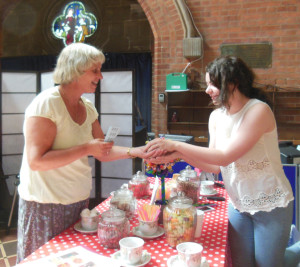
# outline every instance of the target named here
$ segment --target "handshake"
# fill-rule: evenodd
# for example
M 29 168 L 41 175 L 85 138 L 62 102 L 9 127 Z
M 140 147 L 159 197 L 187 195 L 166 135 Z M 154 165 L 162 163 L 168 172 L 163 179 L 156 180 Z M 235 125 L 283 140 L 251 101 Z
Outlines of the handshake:
M 168 140 L 164 138 L 157 138 L 155 139 L 147 142 L 145 146 L 143 147 L 144 153 L 145 154 L 141 157 L 143 158 L 149 162 L 156 164 L 168 163 L 173 161 L 179 158 L 181 153 L 177 152 L 176 152 L 175 148 L 177 141 L 174 141 Z

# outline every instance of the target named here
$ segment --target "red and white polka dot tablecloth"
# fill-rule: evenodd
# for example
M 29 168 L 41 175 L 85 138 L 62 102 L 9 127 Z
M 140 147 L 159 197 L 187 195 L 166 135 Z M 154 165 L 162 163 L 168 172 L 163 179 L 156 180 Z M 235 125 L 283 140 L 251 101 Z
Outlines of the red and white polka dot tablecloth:
M 204 219 L 201 237 L 194 240 L 199 243 L 204 247 L 203 252 L 203 257 L 206 257 L 210 267 L 228 266 L 227 261 L 225 263 L 228 226 L 228 218 L 227 214 L 228 198 L 226 191 L 222 188 L 214 188 L 219 192 L 218 196 L 222 196 L 226 198 L 226 201 L 208 201 L 217 204 L 214 211 L 206 212 Z M 96 233 L 94 234 L 83 234 L 78 232 L 71 227 L 52 239 L 24 260 L 23 262 L 31 261 L 77 246 L 83 246 L 101 255 L 109 256 L 119 250 L 116 249 L 107 249 L 101 245 Z M 144 249 L 151 253 L 151 261 L 146 265 L 153 267 L 167 267 L 167 260 L 172 256 L 177 254 L 176 250 L 167 244 L 164 234 L 163 236 L 153 239 L 145 239 Z M 98 211 L 102 212 L 108 210 L 109 206 L 109 198 L 97 206 Z M 135 217 L 130 220 L 131 229 L 138 225 L 137 214 Z M 149 202 L 150 198 L 137 200 L 139 205 Z M 149 178 L 152 183 L 155 179 Z

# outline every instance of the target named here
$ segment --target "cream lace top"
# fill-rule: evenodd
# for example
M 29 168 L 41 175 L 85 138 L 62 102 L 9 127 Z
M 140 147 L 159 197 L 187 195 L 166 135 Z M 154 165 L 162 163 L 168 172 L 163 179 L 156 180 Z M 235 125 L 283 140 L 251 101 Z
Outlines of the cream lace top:
M 277 127 L 273 131 L 264 134 L 256 144 L 244 155 L 236 161 L 224 167 L 221 167 L 222 176 L 231 202 L 235 208 L 242 212 L 247 212 L 253 214 L 259 211 L 270 211 L 277 207 L 286 207 L 290 201 L 294 199 L 292 190 L 289 182 L 284 173 L 280 157 L 280 153 L 278 144 Z M 256 99 L 250 99 L 247 103 L 238 113 L 231 115 L 227 114 L 226 110 L 223 107 L 212 112 L 211 119 L 216 127 L 216 149 L 225 149 L 230 140 L 236 133 L 248 109 L 254 105 L 262 102 Z

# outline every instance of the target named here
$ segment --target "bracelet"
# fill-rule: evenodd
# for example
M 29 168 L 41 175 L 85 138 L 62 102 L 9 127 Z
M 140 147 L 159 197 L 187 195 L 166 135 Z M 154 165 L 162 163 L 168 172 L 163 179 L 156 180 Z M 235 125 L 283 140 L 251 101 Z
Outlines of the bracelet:
M 127 151 L 127 155 L 132 158 L 137 158 L 134 156 L 132 156 L 130 152 L 131 148 L 130 146 Z

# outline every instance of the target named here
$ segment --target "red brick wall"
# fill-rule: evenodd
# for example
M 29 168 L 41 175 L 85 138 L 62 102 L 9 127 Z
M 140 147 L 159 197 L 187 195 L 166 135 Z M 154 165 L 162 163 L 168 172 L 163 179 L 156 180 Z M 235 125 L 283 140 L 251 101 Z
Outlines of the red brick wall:
M 273 45 L 272 67 L 265 69 L 255 69 L 260 84 L 269 84 L 283 88 L 300 88 L 300 0 L 294 0 L 274 1 L 260 0 L 185 0 L 193 16 L 194 21 L 204 40 L 204 58 L 190 66 L 203 73 L 204 66 L 220 54 L 220 45 L 228 43 L 236 44 L 269 42 Z M 153 53 L 153 80 L 152 113 L 152 130 L 156 133 L 167 133 L 167 119 L 166 104 L 158 103 L 158 94 L 165 92 L 166 80 L 166 75 L 175 72 L 181 72 L 186 66 L 189 61 L 183 57 L 182 41 L 184 37 L 184 29 L 177 9 L 173 0 L 137 0 L 143 9 L 149 21 L 154 36 Z M 33 0 L 12 0 L 0 7 L 0 22 L 6 13 L 11 12 L 9 8 L 19 3 Z M 299 122 L 299 114 L 289 110 L 288 121 Z M 299 97 L 285 97 L 283 102 L 289 104 L 289 101 L 300 102 Z M 286 111 L 282 111 L 283 115 L 277 117 L 286 122 L 285 115 Z M 284 133 L 282 138 L 294 138 L 294 134 L 289 136 Z M 0 30 L 0 41 L 4 39 Z M 294 123 L 294 126 L 299 126 L 300 124 Z M 296 132 L 300 132 L 293 127 Z
M 196 25 L 204 38 L 204 55 L 203 60 L 193 65 L 201 71 L 208 62 L 220 55 L 220 44 L 231 43 L 237 44 L 269 42 L 273 45 L 272 67 L 267 69 L 255 69 L 259 83 L 275 85 L 284 88 L 291 87 L 300 89 L 300 0 L 273 1 L 258 0 L 186 0 Z M 150 23 L 155 39 L 153 55 L 153 86 L 152 109 L 152 131 L 162 133 L 167 131 L 166 106 L 158 102 L 158 94 L 164 92 L 166 75 L 173 72 L 181 72 L 189 61 L 183 57 L 182 46 L 182 41 L 184 37 L 184 30 L 177 10 L 173 0 L 138 0 L 142 7 Z M 296 117 L 291 119 L 297 121 Z

